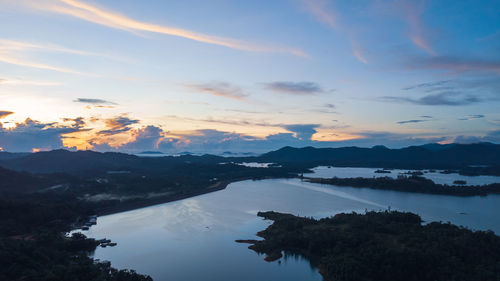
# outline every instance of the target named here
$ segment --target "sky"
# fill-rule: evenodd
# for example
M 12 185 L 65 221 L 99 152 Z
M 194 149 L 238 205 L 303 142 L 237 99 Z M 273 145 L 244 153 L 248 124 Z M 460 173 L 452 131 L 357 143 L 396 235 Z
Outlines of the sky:
M 288 145 L 326 147 L 386 145 L 393 148 L 430 143 L 447 143 L 500 142 L 500 1 L 396 0 L 279 0 L 267 1 L 219 0 L 145 1 L 123 0 L 0 0 L 0 150 L 17 152 L 59 149 L 134 152 L 144 151 L 221 153 L 225 151 L 238 152 L 264 152 Z

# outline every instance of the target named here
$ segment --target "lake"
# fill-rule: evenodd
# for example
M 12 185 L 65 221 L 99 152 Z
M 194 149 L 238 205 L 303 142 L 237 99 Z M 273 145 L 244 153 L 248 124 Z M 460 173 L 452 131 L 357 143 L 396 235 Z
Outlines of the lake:
M 281 262 L 264 262 L 263 257 L 248 249 L 246 244 L 234 243 L 235 239 L 256 239 L 255 233 L 266 228 L 271 223 L 256 216 L 256 212 L 272 210 L 303 216 L 325 217 L 341 212 L 376 210 L 394 209 L 411 211 L 420 214 L 425 221 L 450 221 L 456 224 L 484 230 L 490 229 L 500 234 L 500 196 L 494 195 L 483 197 L 459 197 L 330 186 L 302 182 L 298 179 L 276 179 L 259 181 L 244 181 L 233 183 L 223 190 L 183 200 L 100 217 L 97 225 L 82 233 L 97 239 L 108 238 L 119 244 L 115 247 L 99 248 L 94 253 L 94 258 L 111 261 L 115 268 L 132 268 L 140 273 L 149 274 L 156 280 L 198 280 L 213 281 L 236 280 L 270 280 L 322 280 L 317 270 L 311 267 L 308 261 L 298 257 L 282 258 Z
M 453 185 L 454 180 L 461 180 L 466 181 L 467 185 L 485 185 L 495 183 L 500 183 L 500 176 L 489 176 L 485 175 L 477 176 L 468 176 L 460 175 L 457 173 L 443 173 L 439 170 L 411 170 L 391 169 L 389 173 L 376 173 L 374 172 L 381 169 L 375 168 L 331 167 L 323 166 L 312 169 L 314 173 L 306 173 L 303 175 L 307 177 L 324 178 L 330 178 L 334 177 L 343 178 L 362 177 L 366 178 L 379 177 L 390 177 L 395 178 L 399 175 L 409 172 L 415 172 L 420 171 L 425 173 L 421 176 L 432 180 L 438 184 L 444 184 Z

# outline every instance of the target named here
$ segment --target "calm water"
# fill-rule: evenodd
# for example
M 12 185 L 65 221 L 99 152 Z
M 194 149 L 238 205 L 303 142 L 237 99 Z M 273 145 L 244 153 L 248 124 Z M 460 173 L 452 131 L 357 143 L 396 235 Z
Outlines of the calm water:
M 380 169 L 374 168 L 363 168 L 341 167 L 331 167 L 321 166 L 313 169 L 314 173 L 303 174 L 305 176 L 310 177 L 327 178 L 336 177 L 340 178 L 355 177 L 363 177 L 367 178 L 376 177 L 390 177 L 395 178 L 399 175 L 411 171 L 417 171 L 415 170 L 402 170 L 398 169 L 390 170 L 392 173 L 375 173 L 375 171 Z M 424 173 L 423 177 L 433 180 L 435 183 L 452 185 L 454 180 L 463 180 L 467 182 L 467 185 L 482 185 L 494 183 L 500 183 L 500 176 L 463 176 L 456 173 L 448 174 L 443 174 L 438 170 L 431 172 L 428 170 L 422 170 Z
M 324 217 L 343 212 L 386 209 L 389 205 L 393 209 L 407 210 L 418 213 L 427 221 L 450 221 L 459 225 L 465 225 L 475 229 L 491 229 L 500 234 L 500 196 L 474 197 L 465 198 L 448 196 L 408 193 L 321 185 L 302 182 L 297 179 L 279 180 L 244 181 L 231 184 L 224 190 L 179 201 L 111 215 L 99 217 L 97 225 L 82 233 L 95 238 L 108 238 L 119 244 L 115 247 L 98 248 L 95 253 L 95 258 L 111 261 L 113 266 L 119 268 L 132 268 L 141 273 L 149 274 L 156 280 L 201 280 L 210 281 L 239 280 L 270 280 L 322 280 L 321 276 L 310 265 L 308 261 L 298 258 L 282 259 L 281 263 L 266 263 L 263 258 L 247 248 L 248 245 L 235 243 L 235 239 L 255 238 L 255 233 L 265 228 L 270 223 L 255 216 L 258 210 L 272 210 L 304 216 Z

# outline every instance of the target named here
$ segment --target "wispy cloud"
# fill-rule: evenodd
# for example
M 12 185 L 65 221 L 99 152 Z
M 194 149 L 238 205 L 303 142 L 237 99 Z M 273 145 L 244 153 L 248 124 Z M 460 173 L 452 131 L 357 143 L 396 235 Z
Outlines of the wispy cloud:
M 0 39 L 0 62 L 33 68 L 43 69 L 66 73 L 85 75 L 85 73 L 72 69 L 45 63 L 38 62 L 25 58 L 25 52 L 40 50 L 62 52 L 83 55 L 94 55 L 94 54 L 53 45 L 44 45 L 11 40 Z
M 417 105 L 440 106 L 455 106 L 468 105 L 484 101 L 476 95 L 471 94 L 463 96 L 459 93 L 449 91 L 451 92 L 443 92 L 435 94 L 431 94 L 418 98 L 398 97 L 390 96 L 382 97 L 381 99 L 382 101 L 395 102 L 408 103 Z
M 170 115 L 166 118 L 178 120 L 197 122 L 211 123 L 240 126 L 248 126 L 271 127 L 283 127 L 287 125 L 278 123 L 273 123 L 262 121 L 258 121 L 246 119 L 245 120 L 234 118 L 203 118 L 199 119 L 187 117 L 182 117 L 174 115 Z
M 304 81 L 304 82 L 279 81 L 278 81 L 277 82 L 265 83 L 266 88 L 277 92 L 289 94 L 305 95 L 312 94 L 320 93 L 325 91 L 317 83 Z
M 335 16 L 333 10 L 329 6 L 327 1 L 323 0 L 303 0 L 302 3 L 306 11 L 312 14 L 317 20 L 326 24 L 331 28 L 334 29 L 338 28 Z
M 254 52 L 286 53 L 298 56 L 307 57 L 308 55 L 300 49 L 291 47 L 257 44 L 235 39 L 209 35 L 185 29 L 150 23 L 136 20 L 114 11 L 76 0 L 55 0 L 50 2 L 32 3 L 31 7 L 35 8 L 71 16 L 87 21 L 113 28 L 135 33 L 140 32 L 150 32 L 180 37 L 200 42 L 217 45 L 239 50 Z
M 213 83 L 191 84 L 184 84 L 185 87 L 191 91 L 203 93 L 221 97 L 242 101 L 246 100 L 249 94 L 244 93 L 240 87 L 228 83 L 222 82 L 211 82 Z
M 425 58 L 419 57 L 415 58 L 407 63 L 408 67 L 411 69 L 438 70 L 442 70 L 456 73 L 460 72 L 471 71 L 488 72 L 497 74 L 500 74 L 500 60 L 496 59 L 485 59 L 470 57 L 463 57 L 441 56 L 435 56 L 433 57 Z
M 481 119 L 485 117 L 485 115 L 481 114 L 476 114 L 474 115 L 469 115 L 463 118 L 458 118 L 458 120 L 465 121 L 479 119 Z
M 366 58 L 364 50 L 356 39 L 356 37 L 349 31 L 345 28 L 340 26 L 338 22 L 337 16 L 335 10 L 331 6 L 329 2 L 325 0 L 302 0 L 301 2 L 303 7 L 305 11 L 312 15 L 316 20 L 325 24 L 331 29 L 337 31 L 347 33 L 352 49 L 353 56 L 362 63 L 366 64 L 369 62 Z
M 429 42 L 428 33 L 423 24 L 421 17 L 425 10 L 425 0 L 414 0 L 410 1 L 401 1 L 395 2 L 400 11 L 403 17 L 408 23 L 410 27 L 409 37 L 413 44 L 427 53 L 431 55 L 436 55 L 436 53 L 431 46 Z
M 22 66 L 27 67 L 42 69 L 66 73 L 75 74 L 85 75 L 86 74 L 72 69 L 56 66 L 32 61 L 14 57 L 0 53 L 0 62 Z
M 466 79 L 446 80 L 436 81 L 421 83 L 409 86 L 403 88 L 404 91 L 425 93 L 425 95 L 418 97 L 399 96 L 382 97 L 380 100 L 392 102 L 401 102 L 422 105 L 437 105 L 454 106 L 467 105 L 481 102 L 498 100 L 498 92 L 500 89 L 500 79 L 495 76 L 483 76 L 479 77 L 471 77 Z
M 442 81 L 437 81 L 431 82 L 421 83 L 409 86 L 403 88 L 403 90 L 409 90 L 425 88 L 424 89 L 434 88 L 437 86 L 442 86 L 449 83 L 452 80 L 440 80 Z
M 396 122 L 398 124 L 402 125 L 402 124 L 419 123 L 431 121 L 429 119 L 425 120 L 421 119 L 411 119 L 413 120 L 408 120 Z
M 101 99 L 89 98 L 78 98 L 72 102 L 81 103 L 90 104 L 99 106 L 100 105 L 116 105 L 116 103 L 109 101 Z
M 37 86 L 58 86 L 64 84 L 59 82 L 41 81 L 33 80 L 21 79 L 3 78 L 5 79 L 0 79 L 0 85 L 18 85 Z

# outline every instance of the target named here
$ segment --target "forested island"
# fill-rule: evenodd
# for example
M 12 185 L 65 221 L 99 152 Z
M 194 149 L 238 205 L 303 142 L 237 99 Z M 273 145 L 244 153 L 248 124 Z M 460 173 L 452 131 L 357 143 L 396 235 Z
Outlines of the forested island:
M 398 191 L 420 193 L 435 194 L 459 196 L 485 196 L 489 194 L 500 194 L 500 183 L 489 184 L 480 186 L 450 185 L 436 184 L 431 180 L 420 176 L 413 175 L 409 176 L 401 176 L 397 178 L 386 177 L 368 178 L 363 178 L 359 177 L 355 178 L 339 178 L 335 177 L 331 178 L 302 178 L 305 180 L 312 183 L 325 184 L 339 186 L 344 186 L 366 188 Z
M 312 265 L 317 267 L 326 281 L 356 281 L 360 280 L 373 281 L 421 281 L 425 280 L 440 281 L 456 280 L 467 281 L 495 281 L 500 275 L 500 237 L 489 231 L 473 231 L 447 223 L 433 222 L 425 225 L 417 214 L 389 211 L 384 212 L 368 212 L 364 214 L 338 214 L 333 217 L 318 220 L 273 212 L 259 212 L 258 216 L 275 221 L 267 229 L 257 234 L 265 240 L 237 240 L 237 242 L 251 243 L 250 249 L 267 255 L 266 261 L 274 261 L 280 259 L 283 252 L 287 255 L 301 255 L 308 259 Z

